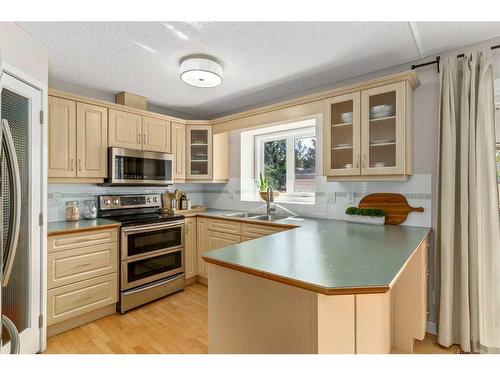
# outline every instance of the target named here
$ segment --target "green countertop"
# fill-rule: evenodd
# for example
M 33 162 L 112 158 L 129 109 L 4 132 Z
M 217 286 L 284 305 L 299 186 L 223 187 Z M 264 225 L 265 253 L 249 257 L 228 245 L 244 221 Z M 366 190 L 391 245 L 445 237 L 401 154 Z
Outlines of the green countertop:
M 47 225 L 47 233 L 50 237 L 50 235 L 56 235 L 76 232 L 81 231 L 85 231 L 99 229 L 103 229 L 107 227 L 120 226 L 119 222 L 107 219 L 98 218 L 93 220 L 86 220 L 86 219 L 70 222 L 65 221 L 55 222 L 49 222 Z
M 388 289 L 393 280 L 419 245 L 430 232 L 430 228 L 395 225 L 385 225 L 381 226 L 352 223 L 340 220 L 335 220 L 308 218 L 295 218 L 277 221 L 277 223 L 296 225 L 300 227 L 281 232 L 268 236 L 204 253 L 204 258 L 209 262 L 263 276 L 271 279 L 285 280 L 291 284 L 302 284 L 333 292 L 328 294 L 335 294 L 335 290 L 350 289 Z M 200 215 L 219 217 L 228 213 L 228 211 L 208 210 Z

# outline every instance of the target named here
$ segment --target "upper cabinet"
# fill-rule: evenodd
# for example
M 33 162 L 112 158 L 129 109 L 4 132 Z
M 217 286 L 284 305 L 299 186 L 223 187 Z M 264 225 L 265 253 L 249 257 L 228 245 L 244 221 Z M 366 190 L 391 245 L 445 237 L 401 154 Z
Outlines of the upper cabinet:
M 143 116 L 127 112 L 110 109 L 109 112 L 109 128 L 108 132 L 109 136 L 109 147 L 120 147 L 138 150 L 142 150 L 143 137 L 142 132 L 142 117 Z
M 172 153 L 174 156 L 174 171 L 173 175 L 174 179 L 174 182 L 182 182 L 186 177 L 186 127 L 184 124 L 173 122 L 172 125 Z
M 156 152 L 171 153 L 171 125 L 170 121 L 159 118 L 145 116 L 113 109 L 109 109 L 109 146 L 116 147 L 121 147 L 130 149 L 150 151 Z
M 186 177 L 187 179 L 200 180 L 208 180 L 212 179 L 212 129 L 210 125 L 189 125 L 186 127 L 187 138 L 186 167 L 187 165 Z
M 143 117 L 142 123 L 143 139 L 143 150 L 158 152 L 171 153 L 171 122 L 162 119 L 149 117 Z
M 55 182 L 73 182 L 77 179 L 83 179 L 87 182 L 102 182 L 107 175 L 107 143 L 108 117 L 107 108 L 55 97 L 49 96 L 49 125 L 48 129 L 49 141 L 49 155 L 48 176 Z
M 408 81 L 402 81 L 373 87 L 324 100 L 324 174 L 331 180 L 396 180 L 405 179 L 412 173 L 411 166 L 411 119 L 412 87 Z

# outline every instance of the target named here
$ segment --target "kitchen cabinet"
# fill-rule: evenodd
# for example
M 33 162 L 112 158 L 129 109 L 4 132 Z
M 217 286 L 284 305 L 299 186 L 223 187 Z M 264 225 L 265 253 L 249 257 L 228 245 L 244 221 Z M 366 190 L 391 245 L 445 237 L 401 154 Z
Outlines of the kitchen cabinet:
M 107 109 L 103 107 L 78 102 L 77 107 L 77 177 L 98 178 L 103 178 L 107 177 L 107 138 L 108 126 Z
M 49 125 L 48 129 L 49 157 L 48 176 L 52 179 L 56 178 L 58 182 L 66 179 L 70 182 L 78 182 L 78 178 L 87 181 L 102 182 L 107 175 L 107 139 L 108 125 L 107 108 L 49 96 Z
M 118 296 L 118 229 L 99 229 L 82 232 L 49 236 L 47 243 L 47 322 L 49 336 L 56 334 L 110 314 L 115 313 Z
M 49 120 L 48 131 L 48 177 L 67 178 L 76 178 L 75 162 L 76 156 L 76 103 L 75 101 L 49 96 L 48 101 L 48 116 Z
M 171 153 L 171 125 L 170 121 L 165 120 L 157 118 L 143 116 L 142 124 L 143 138 L 143 150 L 156 152 Z
M 197 259 L 197 221 L 195 217 L 191 218 L 185 218 L 185 246 L 185 278 L 188 279 L 194 277 L 198 274 Z
M 241 242 L 241 236 L 239 235 L 225 233 L 208 230 L 208 249 L 213 250 L 237 244 Z
M 402 81 L 368 88 L 324 100 L 324 173 L 328 180 L 398 180 L 405 179 L 412 173 L 411 164 L 412 149 L 411 144 L 412 89 L 409 81 Z
M 109 145 L 115 147 L 121 147 L 131 149 L 156 152 L 171 153 L 171 122 L 166 120 L 149 116 L 143 116 L 136 114 L 118 110 L 110 109 L 109 114 Z
M 211 125 L 187 125 L 186 128 L 187 143 L 186 158 L 186 179 L 193 180 L 212 180 L 212 130 Z
M 173 122 L 172 125 L 172 153 L 174 156 L 174 171 L 173 175 L 174 179 L 174 182 L 183 182 L 186 177 L 186 127 L 184 124 Z
M 206 267 L 205 261 L 202 258 L 204 252 L 209 250 L 208 237 L 208 219 L 204 218 L 197 218 L 197 249 L 198 271 L 198 275 L 207 278 Z
M 120 147 L 138 150 L 142 150 L 142 143 L 143 139 L 142 132 L 142 116 L 132 113 L 110 109 L 109 112 L 109 128 L 108 132 L 109 136 L 109 146 L 114 147 Z

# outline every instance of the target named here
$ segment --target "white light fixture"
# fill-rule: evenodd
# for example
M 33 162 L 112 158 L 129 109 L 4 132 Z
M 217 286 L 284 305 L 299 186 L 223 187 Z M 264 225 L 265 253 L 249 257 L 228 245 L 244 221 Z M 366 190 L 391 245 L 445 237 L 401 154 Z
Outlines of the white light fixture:
M 223 70 L 221 65 L 215 61 L 207 58 L 195 57 L 183 59 L 180 65 L 180 77 L 183 82 L 196 87 L 216 87 L 222 83 L 223 75 Z

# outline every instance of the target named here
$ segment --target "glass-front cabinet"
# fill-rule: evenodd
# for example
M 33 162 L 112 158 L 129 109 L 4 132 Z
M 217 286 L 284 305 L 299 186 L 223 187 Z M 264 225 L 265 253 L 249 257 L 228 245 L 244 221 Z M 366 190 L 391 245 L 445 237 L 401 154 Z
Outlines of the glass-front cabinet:
M 354 180 L 364 179 L 369 180 L 402 179 L 411 174 L 411 108 L 412 92 L 410 84 L 406 81 L 400 81 L 331 98 L 325 100 L 324 113 L 324 172 L 327 177 L 335 177 L 339 180 L 344 180 L 350 177 Z
M 324 154 L 325 152 L 325 170 L 328 175 L 346 176 L 347 175 L 360 175 L 360 145 L 359 141 L 360 137 L 360 91 L 355 93 L 339 96 L 325 101 L 325 117 L 324 121 L 326 130 L 325 135 Z
M 212 179 L 212 129 L 210 125 L 187 125 L 187 132 L 187 179 Z

